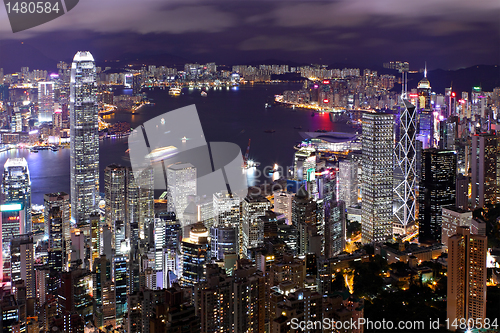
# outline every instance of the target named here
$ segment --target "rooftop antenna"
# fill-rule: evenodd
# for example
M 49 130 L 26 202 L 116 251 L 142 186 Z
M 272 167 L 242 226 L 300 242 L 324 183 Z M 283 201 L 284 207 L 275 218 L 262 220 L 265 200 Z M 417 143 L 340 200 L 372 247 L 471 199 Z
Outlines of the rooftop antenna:
M 427 78 L 427 70 L 426 63 L 425 61 L 424 72 L 424 77 Z

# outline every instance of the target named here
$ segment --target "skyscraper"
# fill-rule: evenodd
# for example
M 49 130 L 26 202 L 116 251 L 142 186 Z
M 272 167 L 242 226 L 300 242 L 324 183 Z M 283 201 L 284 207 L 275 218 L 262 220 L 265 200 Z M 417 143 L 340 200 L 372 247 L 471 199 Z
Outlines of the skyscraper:
M 53 112 L 54 110 L 54 82 L 38 82 L 38 104 L 39 108 L 38 113 L 38 121 L 39 123 L 52 121 Z
M 17 280 L 24 280 L 26 288 L 26 297 L 30 298 L 35 297 L 35 284 L 34 261 L 34 257 L 33 236 L 29 234 L 22 235 L 16 236 L 11 240 L 11 281 L 13 286 Z
M 70 217 L 70 201 L 69 194 L 62 192 L 56 192 L 52 193 L 44 194 L 44 215 L 45 231 L 45 235 L 50 238 L 49 234 L 50 222 L 49 213 L 53 207 L 58 207 L 61 213 L 62 223 L 62 230 L 65 249 L 65 257 L 68 258 L 71 252 L 71 240 Z
M 453 151 L 433 149 L 425 149 L 422 153 L 422 165 L 421 178 L 419 188 L 419 243 L 426 243 L 441 242 L 442 212 L 443 207 L 455 204 L 456 157 L 456 153 Z
M 402 108 L 401 106 L 400 125 L 400 137 L 395 150 L 396 166 L 395 164 L 396 171 L 394 176 L 399 175 L 394 190 L 395 195 L 394 206 L 394 223 L 393 228 L 395 234 L 406 234 L 407 228 L 415 223 L 416 199 L 416 128 L 417 126 L 416 107 L 404 99 Z
M 248 249 L 257 247 L 263 245 L 264 237 L 264 222 L 258 217 L 264 216 L 266 211 L 270 209 L 270 202 L 264 196 L 255 196 L 247 195 L 242 202 L 242 243 L 241 254 L 246 258 Z
M 392 205 L 393 199 L 393 152 L 394 146 L 393 131 L 394 127 L 392 114 L 376 113 L 364 113 L 363 117 L 362 134 L 363 132 L 362 153 L 363 183 L 362 192 L 362 243 L 381 242 L 387 241 L 392 238 L 393 231 L 392 229 L 393 209 Z
M 22 204 L 24 215 L 24 221 L 20 221 L 18 233 L 23 234 L 32 232 L 31 214 L 31 185 L 30 174 L 27 162 L 25 158 L 9 158 L 4 165 L 4 171 L 2 183 L 2 188 L 5 204 L 14 203 Z
M 168 189 L 172 203 L 169 203 L 171 210 L 175 212 L 177 217 L 184 226 L 184 212 L 188 205 L 188 196 L 194 196 L 197 194 L 196 169 L 191 163 L 184 163 L 182 164 L 175 164 L 168 167 L 167 172 Z
M 76 223 L 89 222 L 90 214 L 97 210 L 99 201 L 99 144 L 96 69 L 93 56 L 87 51 L 80 51 L 74 57 L 71 70 L 70 95 L 70 136 L 71 142 L 70 163 L 72 220 Z
M 482 133 L 484 134 L 474 135 L 471 138 L 471 159 L 470 163 L 471 173 L 471 209 L 483 207 L 488 204 L 493 204 L 497 202 L 499 194 L 499 188 L 497 184 L 497 179 L 500 178 L 500 175 L 497 175 L 497 161 L 499 154 L 498 138 L 492 134 Z
M 181 282 L 182 286 L 192 286 L 205 280 L 205 274 L 206 264 L 210 257 L 210 252 L 208 240 L 209 233 L 206 227 L 200 222 L 192 225 L 189 238 L 184 238 L 182 242 L 182 254 L 183 270 Z
M 487 236 L 471 235 L 469 228 L 465 227 L 459 227 L 456 234 L 452 236 L 448 239 L 447 294 L 447 315 L 450 325 L 457 320 L 459 325 L 462 318 L 468 323 L 470 318 L 476 324 L 476 320 L 484 320 L 486 317 L 486 291 L 487 269 L 486 263 L 487 247 Z M 454 330 L 457 328 L 452 326 L 449 328 Z

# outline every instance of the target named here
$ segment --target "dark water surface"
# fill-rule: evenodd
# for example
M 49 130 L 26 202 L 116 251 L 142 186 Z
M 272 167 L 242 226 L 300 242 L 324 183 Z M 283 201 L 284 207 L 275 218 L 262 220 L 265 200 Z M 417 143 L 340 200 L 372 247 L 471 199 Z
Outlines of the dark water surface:
M 107 122 L 128 121 L 133 128 L 150 119 L 169 111 L 192 104 L 196 105 L 207 141 L 226 141 L 238 144 L 244 155 L 247 148 L 248 140 L 251 139 L 250 158 L 261 163 L 259 170 L 276 163 L 284 167 L 292 165 L 295 144 L 301 141 L 300 131 L 312 131 L 320 129 L 348 132 L 353 131 L 349 125 L 331 122 L 328 114 L 316 114 L 311 117 L 311 111 L 274 106 L 265 109 L 265 103 L 271 103 L 275 94 L 280 94 L 285 90 L 300 90 L 301 84 L 267 84 L 245 85 L 227 90 L 208 90 L 208 97 L 202 97 L 199 90 L 183 89 L 183 94 L 179 96 L 169 96 L 166 89 L 145 90 L 155 105 L 142 107 L 139 114 L 121 112 L 104 118 Z M 69 161 L 70 149 L 61 149 L 57 152 L 47 151 L 32 154 L 27 150 L 16 150 L 0 153 L 0 165 L 3 166 L 8 157 L 25 157 L 28 162 L 32 183 L 32 203 L 42 205 L 44 193 L 60 191 L 70 192 Z M 124 157 L 128 146 L 126 138 L 105 140 L 100 142 L 100 189 L 103 193 L 103 171 L 106 166 L 112 163 L 131 165 Z M 275 130 L 275 133 L 264 133 L 270 129 Z M 302 129 L 293 129 L 301 125 Z

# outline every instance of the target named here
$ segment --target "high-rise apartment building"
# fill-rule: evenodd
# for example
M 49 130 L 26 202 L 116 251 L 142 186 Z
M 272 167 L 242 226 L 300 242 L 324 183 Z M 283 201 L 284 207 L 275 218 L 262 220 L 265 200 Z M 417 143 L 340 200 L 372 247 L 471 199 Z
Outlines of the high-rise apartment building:
M 421 178 L 419 184 L 419 213 L 418 217 L 419 223 L 419 243 L 428 243 L 441 242 L 442 210 L 443 207 L 455 204 L 455 197 L 456 167 L 457 159 L 455 151 L 432 149 L 426 149 L 422 151 L 422 163 Z
M 487 269 L 486 261 L 487 251 L 487 236 L 471 235 L 469 228 L 465 227 L 459 227 L 456 234 L 452 236 L 448 239 L 447 289 L 447 318 L 449 319 L 450 325 L 454 322 L 460 324 L 460 320 L 464 319 L 466 324 L 471 320 L 476 324 L 477 320 L 483 321 L 486 317 L 486 291 Z M 457 327 L 450 326 L 451 331 Z
M 72 220 L 76 223 L 89 222 L 90 214 L 98 209 L 99 199 L 99 144 L 96 69 L 93 56 L 88 51 L 80 51 L 74 57 L 71 70 L 70 95 L 70 138 L 71 142 L 70 163 Z
M 387 241 L 392 238 L 393 232 L 392 228 L 393 210 L 393 160 L 394 139 L 393 137 L 394 119 L 392 114 L 377 113 L 364 113 L 363 118 L 362 133 L 363 131 L 362 156 L 363 177 L 362 198 L 362 243 L 381 242 Z

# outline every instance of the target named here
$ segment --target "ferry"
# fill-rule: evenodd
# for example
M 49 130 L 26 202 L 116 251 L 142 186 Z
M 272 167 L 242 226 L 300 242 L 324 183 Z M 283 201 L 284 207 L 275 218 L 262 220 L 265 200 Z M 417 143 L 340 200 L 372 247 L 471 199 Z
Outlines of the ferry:
M 180 88 L 176 86 L 172 86 L 169 91 L 169 95 L 175 96 L 179 96 L 181 93 L 181 88 Z
M 265 133 L 272 133 L 277 132 L 273 129 L 267 129 L 269 130 L 264 130 Z
M 201 95 L 202 97 L 206 97 L 207 96 L 207 92 L 205 91 L 201 91 Z
M 151 151 L 146 157 L 147 158 L 151 159 L 152 162 L 159 162 L 165 159 L 169 158 L 173 156 L 177 153 L 178 149 L 174 146 L 166 146 L 168 147 L 163 147 L 157 148 Z

